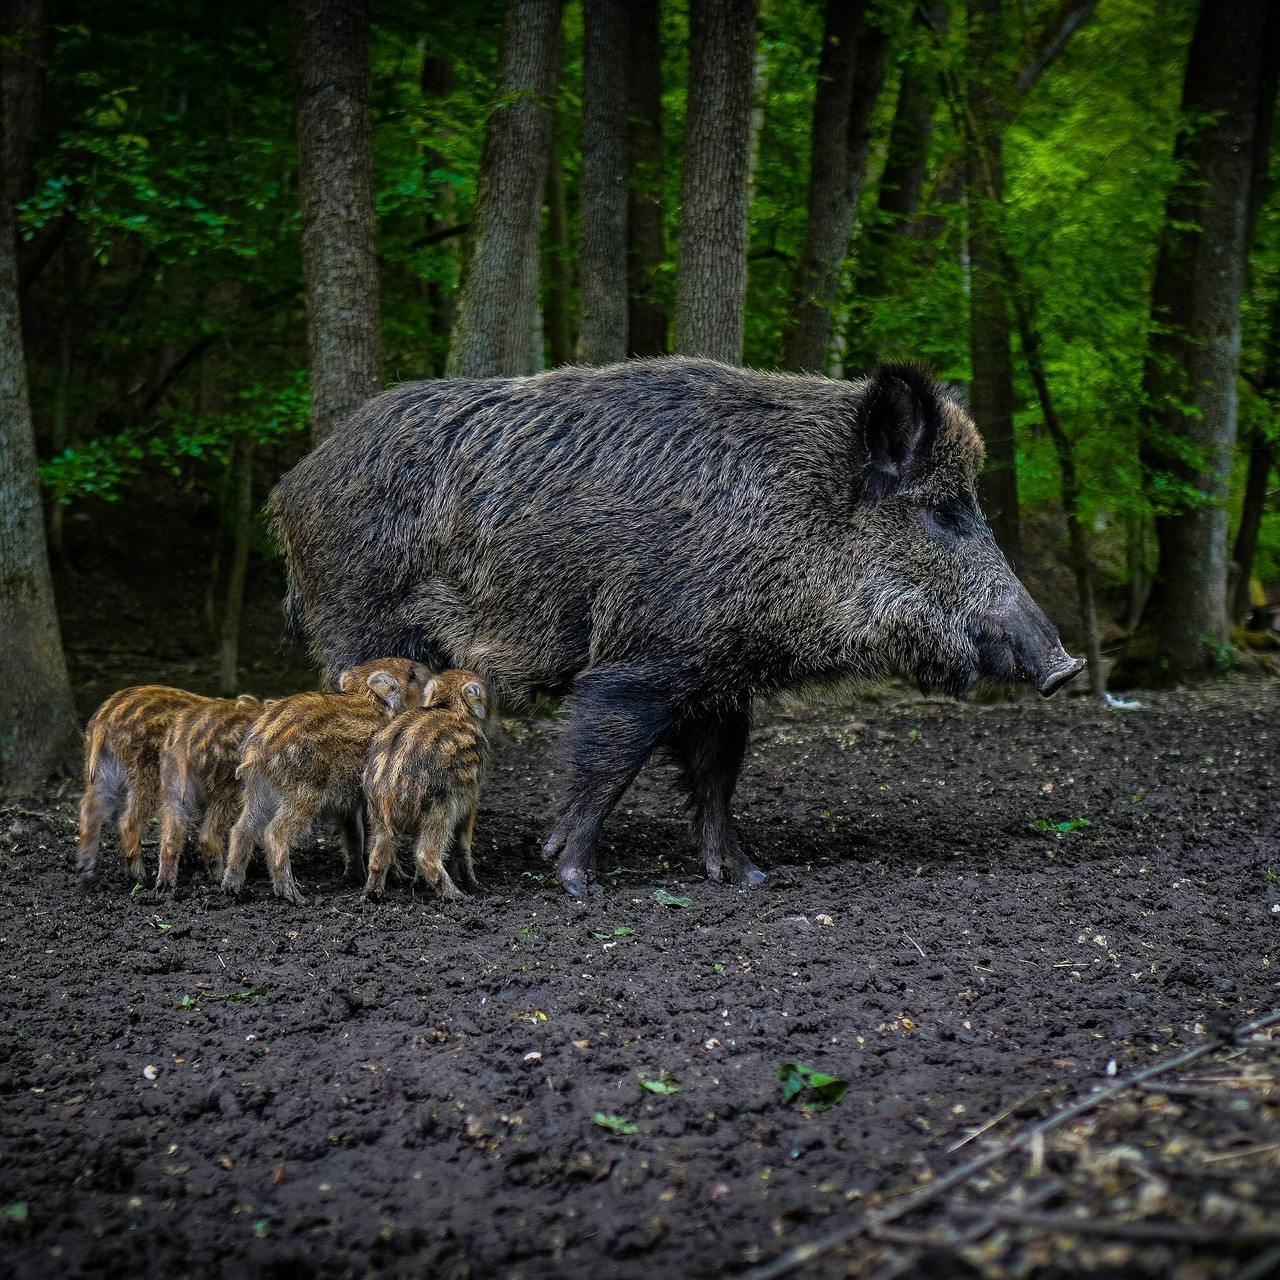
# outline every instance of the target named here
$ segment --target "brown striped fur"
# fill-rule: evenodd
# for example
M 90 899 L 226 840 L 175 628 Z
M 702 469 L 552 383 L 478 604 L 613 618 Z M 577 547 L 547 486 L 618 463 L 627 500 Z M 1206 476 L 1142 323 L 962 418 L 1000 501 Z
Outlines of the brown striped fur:
M 450 860 L 471 888 L 477 885 L 471 851 L 481 779 L 488 748 L 487 735 L 490 701 L 486 686 L 475 672 L 456 668 L 431 678 L 424 691 L 420 710 L 398 716 L 378 731 L 370 744 L 363 784 L 371 836 L 365 898 L 381 898 L 400 836 L 414 840 L 416 866 L 423 878 L 448 900 L 462 897 L 448 871 Z
M 175 888 L 179 860 L 190 828 L 200 819 L 197 845 L 207 874 L 214 882 L 221 878 L 226 837 L 237 814 L 242 788 L 236 776 L 241 744 L 251 725 L 263 711 L 264 704 L 255 696 L 244 694 L 234 699 L 210 699 L 176 713 L 163 745 L 160 768 L 162 802 L 159 870 L 155 887 L 160 890 Z
M 222 888 L 229 893 L 239 893 L 253 849 L 262 844 L 275 893 L 301 906 L 305 901 L 292 875 L 290 852 L 318 816 L 332 816 L 341 824 L 349 880 L 363 877 L 363 829 L 360 782 L 371 739 L 387 718 L 420 701 L 421 691 L 432 674 L 426 666 L 395 657 L 344 671 L 338 680 L 339 693 L 308 692 L 281 699 L 258 716 L 244 742 L 237 774 L 244 783 L 242 809 L 231 834 Z
M 129 874 L 140 884 L 146 875 L 140 844 L 160 799 L 161 752 L 166 737 L 177 715 L 215 701 L 180 689 L 148 685 L 125 688 L 105 699 L 87 725 L 84 788 L 79 814 L 78 869 L 86 878 L 95 875 L 102 827 L 110 819 L 116 820 L 122 854 Z

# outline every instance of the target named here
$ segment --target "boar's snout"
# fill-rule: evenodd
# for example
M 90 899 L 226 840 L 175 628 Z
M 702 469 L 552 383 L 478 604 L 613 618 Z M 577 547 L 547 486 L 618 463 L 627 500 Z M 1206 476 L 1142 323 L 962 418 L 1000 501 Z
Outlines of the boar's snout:
M 1085 659 L 1071 657 L 1064 649 L 1055 629 L 1022 585 L 1015 581 L 1012 589 L 1001 593 L 982 619 L 977 640 L 980 675 L 998 682 L 1025 682 L 1033 684 L 1042 696 L 1048 697 L 1085 668 Z
M 1041 696 L 1048 697 L 1084 669 L 1087 664 L 1085 658 L 1071 657 L 1063 652 L 1062 657 L 1065 661 L 1044 671 L 1036 680 L 1036 686 Z

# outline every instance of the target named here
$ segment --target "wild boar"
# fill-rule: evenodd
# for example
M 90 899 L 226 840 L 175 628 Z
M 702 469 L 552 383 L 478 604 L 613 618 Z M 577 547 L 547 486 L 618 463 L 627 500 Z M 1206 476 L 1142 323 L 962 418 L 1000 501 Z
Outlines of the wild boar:
M 331 816 L 341 824 L 347 880 L 357 884 L 364 874 L 361 778 L 372 736 L 387 719 L 417 702 L 431 671 L 408 659 L 385 659 L 346 670 L 338 677 L 339 693 L 307 692 L 280 699 L 258 717 L 243 742 L 237 772 L 244 787 L 241 811 L 231 833 L 223 881 L 224 892 L 238 893 L 243 886 L 248 861 L 258 843 L 263 846 L 275 894 L 301 906 L 306 904 L 291 871 L 290 852 L 318 817 Z
M 254 695 L 243 694 L 233 699 L 207 699 L 177 712 L 165 738 L 160 757 L 160 777 L 162 802 L 159 867 L 156 883 L 157 891 L 176 887 L 178 864 L 188 833 L 198 818 L 201 822 L 196 841 L 206 873 L 215 882 L 221 879 L 226 837 L 238 811 L 241 789 L 236 773 L 242 739 L 265 705 Z
M 447 900 L 463 897 L 449 874 L 448 863 L 452 860 L 468 887 L 478 887 L 471 852 L 482 771 L 488 748 L 486 732 L 490 708 L 487 690 L 476 672 L 451 669 L 429 679 L 424 690 L 419 711 L 408 711 L 381 728 L 372 739 L 362 781 L 370 832 L 368 875 L 364 897 L 381 898 L 400 836 L 413 839 L 418 873 Z
M 745 884 L 761 880 L 732 830 L 730 807 L 757 697 L 818 682 L 873 680 L 896 669 L 930 688 L 960 695 L 978 680 L 1033 683 L 1046 697 L 1081 669 L 1001 555 L 980 512 L 973 486 L 984 455 L 978 433 L 957 395 L 915 365 L 891 364 L 851 381 L 753 372 L 701 359 L 663 358 L 596 368 L 566 367 L 527 378 L 410 383 L 374 398 L 283 478 L 271 498 L 275 530 L 288 562 L 287 618 L 329 671 L 383 651 L 405 653 L 433 666 L 473 668 L 511 705 L 543 693 L 565 699 L 568 788 L 545 849 L 571 894 L 589 884 L 602 823 L 654 748 L 663 744 L 681 765 L 708 874 Z
M 211 699 L 171 687 L 148 685 L 125 688 L 105 699 L 87 725 L 83 796 L 80 804 L 77 869 L 86 879 L 95 875 L 102 827 L 107 820 L 116 818 L 121 849 L 128 874 L 139 884 L 146 878 L 140 844 L 160 800 L 160 756 L 164 742 L 177 714 L 210 703 Z

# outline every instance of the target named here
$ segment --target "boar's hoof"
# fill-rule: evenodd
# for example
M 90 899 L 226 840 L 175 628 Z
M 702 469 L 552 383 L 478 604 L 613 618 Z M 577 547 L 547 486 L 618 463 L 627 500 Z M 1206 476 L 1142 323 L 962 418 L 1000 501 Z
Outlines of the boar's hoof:
M 745 856 L 739 855 L 736 858 L 726 858 L 722 864 L 719 860 L 707 862 L 707 874 L 711 880 L 732 885 L 744 887 L 754 887 L 763 882 L 766 877 L 765 872 L 751 863 Z
M 576 864 L 562 864 L 557 867 L 557 875 L 564 889 L 573 897 L 580 900 L 589 895 L 595 895 L 602 892 L 601 887 L 593 882 L 585 869 Z

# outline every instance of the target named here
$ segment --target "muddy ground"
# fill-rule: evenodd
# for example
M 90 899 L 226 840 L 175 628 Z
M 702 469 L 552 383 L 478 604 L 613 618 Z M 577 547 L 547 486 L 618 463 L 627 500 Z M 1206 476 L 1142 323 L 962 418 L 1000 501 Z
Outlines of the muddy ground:
M 760 725 L 735 806 L 767 884 L 750 892 L 703 881 L 665 765 L 647 770 L 606 829 L 603 895 L 582 906 L 560 892 L 536 856 L 555 796 L 554 722 L 510 723 L 498 747 L 477 835 L 484 895 L 446 907 L 401 882 L 383 905 L 365 905 L 340 884 L 340 860 L 326 839 L 294 862 L 311 904 L 295 910 L 272 898 L 260 877 L 238 904 L 184 874 L 176 900 L 129 892 L 111 843 L 103 883 L 82 891 L 72 877 L 75 789 L 1 811 L 0 1240 L 12 1274 L 264 1276 L 653 1277 L 736 1275 L 935 1178 L 997 1135 L 1107 1080 L 1280 1005 L 1280 885 L 1267 877 L 1280 869 L 1280 682 L 1255 679 L 1148 698 L 1142 710 L 1109 711 L 1081 697 L 985 706 L 933 702 L 902 694 L 848 708 L 769 715 Z M 1097 1255 L 1098 1274 L 1218 1274 L 1223 1246 L 1193 1242 L 1151 1254 Z M 848 1079 L 847 1096 L 821 1113 L 783 1103 L 778 1067 L 789 1061 Z M 805 1275 L 872 1274 L 882 1255 L 824 1255 Z M 905 1264 L 909 1275 L 973 1274 L 974 1262 L 935 1254 Z M 1240 1126 L 1210 1129 L 1205 1149 L 1250 1143 Z M 96 700 L 95 669 L 80 653 L 77 681 Z M 1002 1112 L 1001 1123 L 957 1152 L 948 1149 Z M 1025 1275 L 1070 1274 L 1044 1258 Z M 689 903 L 660 905 L 657 888 Z

